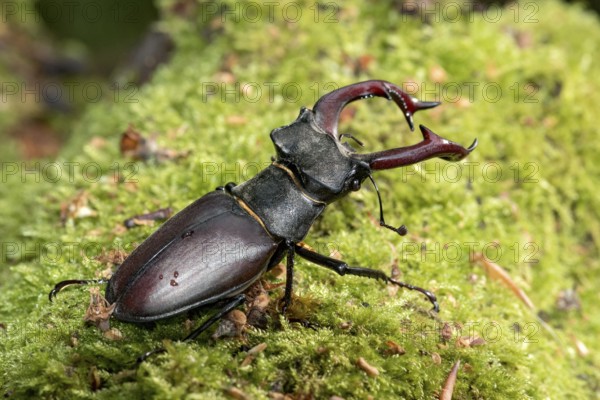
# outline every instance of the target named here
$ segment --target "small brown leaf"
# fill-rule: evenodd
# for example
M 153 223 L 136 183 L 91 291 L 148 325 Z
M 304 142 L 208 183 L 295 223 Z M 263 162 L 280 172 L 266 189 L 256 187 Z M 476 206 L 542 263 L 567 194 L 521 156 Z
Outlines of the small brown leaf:
M 470 348 L 483 345 L 487 342 L 484 339 L 477 336 L 463 336 L 458 338 L 457 337 L 456 343 L 458 347 Z
M 247 323 L 248 325 L 262 329 L 266 329 L 268 323 L 267 314 L 267 309 L 270 302 L 270 298 L 263 288 L 263 292 L 257 295 L 253 300 L 249 309 L 247 313 Z
M 213 339 L 224 337 L 240 337 L 246 324 L 247 320 L 246 316 L 241 310 L 234 309 L 221 319 L 220 323 L 214 334 L 212 336 Z
M 370 66 L 375 59 L 375 57 L 369 54 L 365 54 L 360 56 L 359 56 L 357 60 L 357 69 L 361 72 L 365 72 L 369 70 Z
M 281 278 L 285 277 L 286 273 L 286 268 L 285 264 L 281 263 L 279 263 L 269 271 L 269 275 L 271 275 L 275 278 Z
M 452 326 L 449 323 L 445 322 L 441 330 L 440 335 L 443 341 L 447 341 L 451 339 L 453 334 L 453 330 Z
M 448 77 L 447 73 L 441 66 L 437 65 L 433 66 L 429 69 L 429 77 L 432 82 L 437 83 L 445 83 Z
M 156 142 L 155 136 L 148 138 L 144 137 L 139 131 L 135 129 L 133 125 L 129 124 L 127 130 L 122 134 L 120 142 L 120 150 L 122 155 L 133 158 L 135 160 L 146 161 L 152 159 L 160 161 L 183 158 L 189 156 L 190 151 L 183 151 L 181 152 L 169 149 L 163 149 L 159 148 Z
M 90 387 L 93 392 L 94 392 L 100 389 L 101 385 L 101 378 L 96 366 L 92 366 L 90 369 L 89 373 Z
M 472 347 L 481 346 L 486 344 L 486 342 L 483 338 L 477 337 L 475 337 L 471 340 L 470 345 Z
M 393 341 L 389 340 L 386 343 L 387 348 L 384 353 L 387 355 L 403 355 L 407 352 L 406 351 L 403 347 Z
M 358 367 L 362 369 L 369 377 L 376 377 L 380 374 L 379 373 L 378 369 L 373 366 L 370 365 L 364 358 L 360 357 L 359 357 L 356 363 Z
M 110 329 L 104 332 L 103 335 L 107 339 L 115 341 L 123 339 L 123 335 L 121 331 L 115 328 L 110 328 Z
M 234 387 L 230 387 L 230 388 L 225 389 L 225 393 L 231 397 L 237 400 L 249 400 L 250 398 L 249 396 L 240 389 Z
M 93 210 L 88 206 L 89 200 L 89 195 L 86 191 L 82 191 L 78 192 L 73 198 L 66 202 L 61 204 L 61 212 L 60 219 L 63 226 L 69 219 L 76 219 L 96 216 L 97 212 Z
M 156 150 L 157 147 L 155 141 L 146 139 L 138 130 L 136 130 L 133 124 L 129 124 L 125 132 L 121 135 L 120 144 L 120 151 L 122 155 L 130 157 L 137 160 L 148 160 Z

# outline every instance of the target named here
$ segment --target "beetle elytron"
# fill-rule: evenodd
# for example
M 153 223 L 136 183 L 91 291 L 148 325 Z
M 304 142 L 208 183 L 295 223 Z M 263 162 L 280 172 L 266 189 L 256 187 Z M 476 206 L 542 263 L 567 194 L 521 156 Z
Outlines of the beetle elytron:
M 283 307 L 283 313 L 291 301 L 294 254 L 339 273 L 379 279 L 425 294 L 437 312 L 438 306 L 435 296 L 429 291 L 392 279 L 381 271 L 349 266 L 344 262 L 316 253 L 301 243 L 314 221 L 329 204 L 353 191 L 359 190 L 362 183 L 367 177 L 374 183 L 371 171 L 407 166 L 434 157 L 455 161 L 463 159 L 477 146 L 477 140 L 468 149 L 440 137 L 424 126 L 420 126 L 424 140 L 415 145 L 361 155 L 341 139 L 337 131 L 338 119 L 343 108 L 352 101 L 375 96 L 392 99 L 402 111 L 412 131 L 414 112 L 438 106 L 438 102 L 422 102 L 408 95 L 397 86 L 385 81 L 373 80 L 342 87 L 320 98 L 312 110 L 304 108 L 292 124 L 273 130 L 270 135 L 276 150 L 276 156 L 271 165 L 250 180 L 238 185 L 230 183 L 200 198 L 170 219 L 130 254 L 108 281 L 105 298 L 115 306 L 113 314 L 118 320 L 141 323 L 163 319 L 193 309 L 222 303 L 222 309 L 184 339 L 193 339 L 245 300 L 243 292 L 263 274 L 286 257 L 287 273 Z M 64 287 L 71 284 L 84 284 L 101 281 L 83 280 L 69 280 L 58 283 L 50 293 L 50 300 Z M 402 235 L 406 233 L 404 226 L 395 228 L 385 223 L 380 199 L 380 224 Z

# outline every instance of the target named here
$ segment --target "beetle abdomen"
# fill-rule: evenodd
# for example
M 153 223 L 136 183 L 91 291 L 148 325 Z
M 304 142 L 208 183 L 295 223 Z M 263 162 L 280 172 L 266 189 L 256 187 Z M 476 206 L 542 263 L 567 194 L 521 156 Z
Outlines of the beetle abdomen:
M 120 320 L 139 322 L 157 320 L 221 300 L 241 292 L 259 278 L 264 271 L 277 245 L 260 224 L 240 207 L 235 199 L 222 192 L 213 192 L 196 201 L 169 220 L 132 253 L 119 268 L 111 279 L 107 288 L 106 297 L 109 302 L 116 303 L 114 314 Z

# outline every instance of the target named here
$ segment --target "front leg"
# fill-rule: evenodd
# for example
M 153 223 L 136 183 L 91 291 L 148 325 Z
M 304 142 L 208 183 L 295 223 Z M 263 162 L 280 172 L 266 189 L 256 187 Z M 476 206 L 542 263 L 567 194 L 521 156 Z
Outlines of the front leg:
M 403 282 L 398 281 L 387 276 L 384 272 L 377 270 L 361 267 L 352 267 L 341 261 L 317 253 L 300 244 L 295 244 L 295 252 L 301 257 L 316 264 L 334 271 L 340 275 L 352 275 L 366 277 L 376 279 L 380 279 L 386 282 L 391 283 L 410 290 L 414 290 L 424 294 L 433 306 L 433 311 L 439 312 L 439 307 L 436 296 L 431 292 L 422 288 Z

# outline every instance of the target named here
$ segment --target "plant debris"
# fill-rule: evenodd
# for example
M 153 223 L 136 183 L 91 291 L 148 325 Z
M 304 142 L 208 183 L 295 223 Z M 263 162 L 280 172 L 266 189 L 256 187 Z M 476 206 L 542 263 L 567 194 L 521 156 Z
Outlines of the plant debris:
M 173 211 L 171 207 L 162 208 L 152 212 L 147 213 L 134 216 L 125 220 L 123 225 L 128 229 L 138 226 L 142 226 L 153 225 L 154 221 L 161 220 L 166 220 L 172 215 Z
M 472 261 L 477 262 L 484 267 L 485 270 L 491 278 L 499 281 L 506 285 L 530 310 L 536 309 L 533 303 L 522 289 L 518 287 L 507 271 L 497 264 L 489 260 L 481 253 L 474 253 Z
M 245 326 L 247 321 L 246 315 L 240 310 L 234 309 L 221 319 L 219 325 L 216 330 L 212 337 L 214 339 L 225 337 L 241 337 Z
M 90 303 L 84 317 L 85 322 L 94 325 L 103 332 L 109 331 L 110 327 L 109 320 L 115 308 L 116 304 L 110 305 L 103 295 L 101 294 L 98 287 L 92 287 L 90 290 Z
M 267 348 L 267 344 L 265 343 L 261 343 L 249 349 L 246 356 L 240 365 L 242 367 L 244 367 L 251 364 L 254 359 L 262 352 Z
M 377 368 L 369 364 L 363 357 L 359 357 L 356 362 L 356 365 L 361 369 L 370 377 L 376 377 L 380 374 Z
M 66 202 L 61 204 L 60 219 L 62 225 L 64 226 L 68 220 L 72 220 L 77 219 L 97 216 L 97 212 L 89 207 L 89 193 L 83 190 L 78 192 L 75 196 Z
M 163 149 L 159 147 L 156 141 L 156 135 L 149 138 L 144 137 L 132 124 L 129 124 L 128 128 L 122 135 L 120 141 L 120 150 L 122 155 L 129 157 L 135 160 L 144 161 L 155 160 L 159 162 L 176 159 L 184 158 L 190 155 L 192 151 L 177 151 L 169 149 Z

